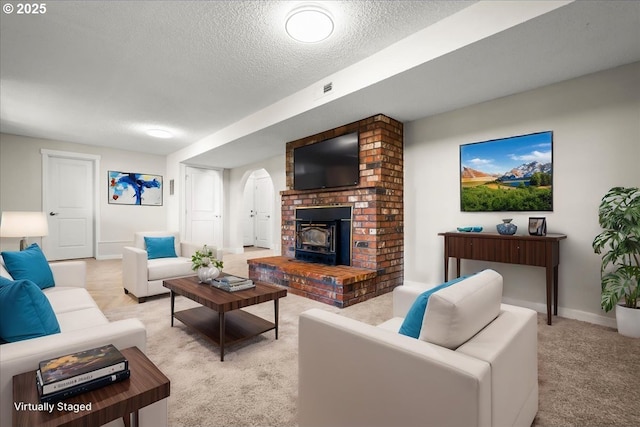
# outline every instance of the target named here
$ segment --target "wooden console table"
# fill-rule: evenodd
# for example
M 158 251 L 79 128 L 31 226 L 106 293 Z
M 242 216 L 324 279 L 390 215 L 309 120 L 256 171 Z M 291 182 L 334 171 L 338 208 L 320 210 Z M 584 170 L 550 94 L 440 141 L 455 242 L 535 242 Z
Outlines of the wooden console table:
M 450 257 L 456 258 L 456 268 L 457 276 L 460 277 L 460 269 L 461 259 L 477 260 L 535 266 L 546 267 L 546 290 L 547 324 L 552 325 L 551 303 L 553 298 L 553 314 L 557 316 L 558 302 L 558 276 L 559 254 L 559 242 L 568 236 L 561 234 L 548 234 L 544 236 L 514 235 L 503 235 L 485 232 L 478 233 L 470 232 L 445 232 L 437 234 L 444 237 L 444 279 L 448 281 L 448 269 Z

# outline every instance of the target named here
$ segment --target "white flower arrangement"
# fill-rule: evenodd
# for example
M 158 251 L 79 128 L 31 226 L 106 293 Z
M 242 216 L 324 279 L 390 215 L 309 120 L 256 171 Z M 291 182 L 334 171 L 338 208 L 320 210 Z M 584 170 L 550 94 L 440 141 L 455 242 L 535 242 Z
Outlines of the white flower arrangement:
M 220 270 L 223 268 L 223 262 L 215 258 L 212 250 L 207 247 L 205 244 L 201 250 L 197 250 L 192 257 L 192 270 L 196 271 L 202 267 L 214 267 Z

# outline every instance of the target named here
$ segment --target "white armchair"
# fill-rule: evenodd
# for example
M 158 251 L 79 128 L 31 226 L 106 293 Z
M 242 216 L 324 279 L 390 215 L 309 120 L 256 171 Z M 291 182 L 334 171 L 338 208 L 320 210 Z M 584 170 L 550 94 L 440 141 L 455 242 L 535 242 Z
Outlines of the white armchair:
M 394 318 L 376 327 L 318 309 L 312 309 L 301 314 L 299 321 L 299 373 L 298 422 L 300 427 L 323 426 L 445 426 L 486 427 L 531 426 L 538 408 L 537 355 L 537 316 L 533 310 L 500 303 L 503 278 L 493 270 L 486 270 L 430 295 L 419 338 L 413 338 L 398 333 L 411 304 L 407 304 L 407 296 L 412 294 L 414 301 L 425 289 L 418 286 L 400 286 L 394 290 Z
M 195 275 L 191 268 L 191 257 L 197 250 L 202 248 L 204 244 L 187 242 L 181 242 L 179 232 L 157 231 L 141 232 L 134 233 L 133 246 L 123 247 L 123 265 L 122 278 L 125 293 L 134 295 L 139 303 L 145 302 L 147 297 L 166 293 L 170 291 L 163 286 L 163 281 L 173 278 Z M 177 257 L 149 259 L 145 243 L 145 237 L 169 237 L 174 236 L 175 252 Z M 207 245 L 213 251 L 217 259 L 222 260 L 222 251 L 217 249 L 213 246 Z

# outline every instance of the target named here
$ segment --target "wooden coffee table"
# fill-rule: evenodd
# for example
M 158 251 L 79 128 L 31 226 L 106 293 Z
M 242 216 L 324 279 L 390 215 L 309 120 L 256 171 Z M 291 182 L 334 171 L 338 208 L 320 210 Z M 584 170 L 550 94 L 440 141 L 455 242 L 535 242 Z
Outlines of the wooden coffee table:
M 201 284 L 196 276 L 164 280 L 163 285 L 171 290 L 171 326 L 173 327 L 174 318 L 199 332 L 205 337 L 220 346 L 220 360 L 224 361 L 225 346 L 250 338 L 271 330 L 275 330 L 275 339 L 278 339 L 279 299 L 287 295 L 287 290 L 279 286 L 255 281 L 256 288 L 234 292 L 228 292 L 206 284 Z M 265 302 L 274 300 L 274 323 L 239 309 L 245 307 Z M 202 305 L 203 306 L 175 312 L 175 295 L 182 295 Z
M 119 418 L 123 418 L 127 426 L 131 420 L 132 425 L 138 425 L 138 410 L 153 403 L 168 397 L 170 393 L 170 380 L 136 347 L 132 347 L 120 351 L 128 361 L 131 373 L 130 378 L 113 384 L 66 399 L 59 403 L 64 407 L 60 411 L 57 403 L 53 403 L 55 409 L 51 412 L 31 410 L 19 410 L 13 404 L 13 426 L 99 426 Z M 40 404 L 36 386 L 35 375 L 36 370 L 13 376 L 13 402 L 23 402 L 27 404 Z M 78 413 L 66 408 L 79 408 Z M 85 406 L 90 403 L 91 409 Z M 84 407 L 77 406 L 84 404 Z

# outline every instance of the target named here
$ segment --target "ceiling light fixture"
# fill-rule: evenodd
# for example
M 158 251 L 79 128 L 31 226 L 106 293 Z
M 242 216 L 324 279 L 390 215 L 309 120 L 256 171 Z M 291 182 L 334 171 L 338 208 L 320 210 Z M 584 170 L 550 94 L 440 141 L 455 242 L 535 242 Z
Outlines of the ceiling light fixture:
M 157 138 L 168 139 L 173 137 L 172 133 L 168 131 L 160 129 L 150 129 L 145 132 L 149 135 Z
M 286 19 L 285 28 L 290 37 L 300 42 L 307 43 L 315 43 L 326 39 L 332 34 L 334 27 L 333 21 L 329 13 L 325 10 L 316 6 L 305 6 L 297 8 L 290 12 Z

